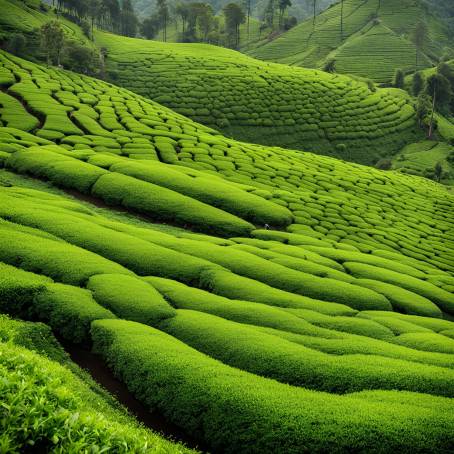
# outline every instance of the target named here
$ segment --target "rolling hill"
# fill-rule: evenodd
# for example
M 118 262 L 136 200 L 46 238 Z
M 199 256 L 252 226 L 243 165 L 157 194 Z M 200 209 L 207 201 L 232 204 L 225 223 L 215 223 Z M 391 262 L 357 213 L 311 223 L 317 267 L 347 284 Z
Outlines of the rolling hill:
M 321 68 L 330 60 L 335 60 L 337 72 L 368 78 L 381 83 L 390 83 L 396 69 L 411 70 L 415 67 L 415 48 L 411 36 L 418 21 L 424 20 L 428 27 L 428 39 L 419 62 L 419 68 L 428 67 L 444 53 L 447 48 L 452 48 L 452 41 L 447 24 L 422 0 L 404 0 L 397 2 L 393 0 L 345 0 L 343 3 L 344 17 L 343 35 L 340 27 L 341 3 L 337 3 L 317 16 L 315 27 L 312 20 L 308 19 L 271 42 L 265 43 L 248 52 L 252 56 L 260 59 L 306 67 Z
M 411 99 L 399 90 L 375 88 L 339 75 L 332 75 L 318 71 L 261 62 L 231 50 L 208 45 L 163 43 L 120 37 L 98 31 L 96 38 L 97 44 L 109 50 L 107 61 L 110 80 L 210 127 L 215 128 L 237 139 L 269 145 L 277 145 L 313 151 L 372 165 L 384 156 L 394 154 L 408 143 L 414 142 L 421 134 L 417 127 Z
M 139 400 L 216 452 L 281 452 L 374 450 L 378 441 L 389 450 L 447 452 L 453 443 L 454 324 L 453 195 L 447 188 L 421 178 L 382 171 L 313 154 L 238 142 L 121 87 L 62 70 L 43 67 L 1 52 L 0 169 L 0 312 L 47 324 L 62 340 L 91 347 Z M 31 393 L 41 389 L 48 395 L 66 396 L 59 438 L 42 433 L 42 446 L 68 442 L 66 420 L 72 420 L 88 391 L 77 388 L 62 367 L 5 341 L 4 331 L 14 334 L 14 325 L 1 330 L 0 367 L 9 388 L 27 373 Z M 105 409 L 114 438 L 107 437 L 107 447 L 138 433 L 131 420 L 121 433 L 115 427 L 123 418 Z M 98 443 L 90 415 L 79 422 L 88 444 Z M 166 452 L 184 449 L 176 445 L 160 446 L 155 435 L 147 446 Z M 6 425 L 23 427 L 23 414 Z M 72 388 L 72 395 L 58 387 L 60 379 Z M 8 432 L 12 443 L 18 440 L 16 432 Z

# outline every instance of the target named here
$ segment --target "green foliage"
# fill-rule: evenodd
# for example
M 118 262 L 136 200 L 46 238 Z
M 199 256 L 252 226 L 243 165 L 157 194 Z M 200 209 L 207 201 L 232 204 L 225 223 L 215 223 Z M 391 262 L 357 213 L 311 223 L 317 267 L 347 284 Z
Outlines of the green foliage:
M 100 450 L 112 450 L 116 452 L 147 452 L 151 449 L 158 452 L 181 453 L 187 450 L 143 429 L 129 416 L 112 406 L 78 377 L 63 366 L 26 349 L 1 342 L 0 347 L 0 374 L 2 378 L 0 386 L 0 396 L 2 403 L 0 423 L 0 447 L 6 452 L 19 452 L 30 449 L 58 452 L 80 452 L 92 450 L 95 445 Z
M 129 389 L 152 409 L 163 411 L 167 418 L 194 434 L 202 434 L 212 450 L 228 452 L 273 452 L 278 449 L 288 453 L 297 453 L 304 449 L 315 451 L 328 451 L 334 449 L 375 449 L 378 435 L 381 444 L 389 449 L 407 450 L 416 445 L 419 449 L 444 450 L 452 443 L 449 426 L 453 425 L 449 400 L 437 397 L 414 394 L 379 391 L 340 396 L 336 396 L 281 384 L 225 365 L 206 356 L 170 336 L 152 328 L 124 321 L 98 321 L 93 324 L 94 348 L 108 361 L 116 375 L 128 384 Z M 313 431 L 315 424 L 320 430 Z
M 112 275 L 102 274 L 93 276 L 87 282 L 87 287 L 93 294 L 95 300 L 103 306 L 111 310 L 121 318 L 152 325 L 157 323 L 161 320 L 175 315 L 176 313 L 164 300 L 160 294 L 151 286 L 134 277 L 125 275 Z
M 36 296 L 32 306 L 29 311 L 29 316 L 35 319 L 43 321 L 51 327 L 54 331 L 64 338 L 74 343 L 90 344 L 90 328 L 92 320 L 115 318 L 114 314 L 99 305 L 93 298 L 89 291 L 76 287 L 60 284 L 47 284 L 45 291 L 41 292 Z

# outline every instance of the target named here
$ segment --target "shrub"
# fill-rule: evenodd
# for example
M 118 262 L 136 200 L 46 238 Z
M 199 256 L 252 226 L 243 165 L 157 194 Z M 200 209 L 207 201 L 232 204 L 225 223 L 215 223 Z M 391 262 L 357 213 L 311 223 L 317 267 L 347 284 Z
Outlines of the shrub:
M 90 328 L 92 320 L 115 318 L 114 314 L 108 310 L 100 306 L 93 298 L 89 291 L 80 288 L 62 284 L 48 284 L 45 291 L 40 292 L 35 298 L 34 302 L 29 312 L 30 316 L 46 323 L 56 332 L 62 337 L 75 343 L 90 343 Z
M 111 310 L 121 318 L 152 325 L 163 319 L 174 316 L 176 313 L 174 309 L 168 305 L 161 295 L 150 285 L 133 276 L 108 274 L 91 276 L 86 287 L 92 291 L 94 297 L 98 303 Z
M 292 222 L 292 214 L 286 209 L 267 201 L 262 198 L 238 188 L 224 180 L 214 177 L 209 177 L 205 174 L 197 171 L 192 172 L 192 176 L 185 175 L 180 172 L 160 163 L 150 163 L 146 165 L 138 163 L 122 162 L 113 165 L 110 170 L 134 177 L 142 180 L 162 186 L 221 209 L 258 224 L 268 224 L 280 227 L 286 226 Z
M 313 349 L 333 355 L 353 355 L 357 354 L 368 355 L 375 355 L 442 367 L 452 369 L 454 362 L 452 355 L 446 354 L 420 351 L 410 348 L 392 343 L 383 340 L 351 334 L 343 333 L 343 338 L 327 338 L 304 335 L 268 328 L 260 327 L 256 327 L 258 330 L 307 347 Z
M 174 306 L 178 309 L 189 309 L 207 313 L 240 323 L 268 327 L 301 334 L 331 338 L 343 338 L 342 334 L 318 328 L 303 320 L 287 312 L 269 305 L 253 302 L 233 300 L 198 289 L 190 287 L 172 280 L 155 277 L 147 277 L 143 279 L 152 285 Z
M 36 177 L 45 178 L 60 186 L 77 190 L 85 193 L 89 193 L 92 186 L 98 179 L 102 175 L 108 172 L 105 170 L 62 154 L 56 153 L 50 149 L 42 148 L 37 148 L 29 150 L 20 151 L 11 155 L 6 164 L 16 171 L 23 173 L 28 173 Z
M 206 442 L 213 451 L 230 453 L 275 452 L 294 454 L 304 451 L 312 452 L 374 450 L 377 446 L 377 437 L 386 449 L 403 451 L 420 450 L 448 450 L 453 441 L 454 423 L 448 399 L 412 394 L 379 391 L 349 396 L 337 396 L 289 386 L 227 366 L 195 350 L 166 334 L 152 328 L 129 321 L 94 321 L 92 331 L 95 351 L 101 354 L 121 380 L 125 382 L 131 392 L 151 409 L 159 409 L 168 419 Z
M 333 357 L 258 331 L 252 328 L 214 316 L 191 311 L 179 310 L 176 317 L 164 321 L 158 326 L 162 330 L 204 353 L 234 367 L 291 384 L 308 388 L 338 393 L 351 392 L 366 389 L 393 389 L 408 390 L 450 396 L 454 396 L 454 391 L 450 385 L 454 376 L 454 372 L 447 369 L 369 355 L 346 355 Z
M 317 300 L 288 292 L 271 287 L 263 283 L 222 270 L 205 270 L 201 276 L 201 287 L 220 295 L 233 299 L 259 302 L 273 306 L 281 307 L 309 309 L 326 314 L 333 315 L 347 315 L 356 313 L 350 306 Z
M 185 448 L 167 441 L 151 432 L 139 427 L 135 421 L 89 385 L 67 368 L 38 354 L 11 344 L 0 343 L 0 374 L 2 378 L 0 386 L 0 398 L 3 404 L 0 413 L 0 428 L 2 447 L 6 452 L 21 452 L 39 447 L 43 452 L 89 452 L 95 445 L 99 450 L 118 452 L 144 452 L 151 449 L 162 450 L 171 453 L 179 453 L 186 452 Z
M 43 274 L 57 281 L 75 285 L 83 285 L 91 275 L 106 273 L 130 273 L 126 269 L 115 263 L 81 248 L 60 241 L 56 241 L 27 233 L 4 228 L 0 225 L 0 260 L 14 266 L 19 266 L 26 270 Z
M 293 270 L 242 251 L 210 244 L 186 240 L 181 240 L 172 245 L 167 246 L 180 251 L 218 264 L 240 275 L 254 279 L 285 291 L 295 293 L 317 299 L 344 304 L 356 309 L 365 310 L 370 307 L 379 310 L 392 308 L 385 297 L 374 292 L 348 283 L 327 278 L 322 278 L 298 271 Z
M 247 235 L 253 229 L 252 225 L 235 216 L 195 200 L 171 190 L 118 173 L 108 173 L 99 178 L 92 189 L 92 194 L 101 198 L 111 205 L 120 205 L 151 216 L 158 220 L 168 220 L 188 226 L 192 226 L 198 230 L 216 233 L 224 236 Z
M 411 348 L 431 352 L 437 352 L 441 353 L 454 354 L 454 339 L 435 333 L 405 333 L 394 338 L 393 342 Z
M 391 330 L 374 321 L 368 320 L 364 324 L 365 320 L 356 317 L 340 316 L 329 316 L 315 312 L 310 310 L 289 308 L 285 310 L 301 318 L 314 325 L 327 329 L 354 334 L 380 339 L 388 339 L 394 335 Z
M 404 276 L 397 272 L 361 263 L 345 262 L 344 267 L 356 277 L 375 280 L 379 280 L 387 283 L 396 285 L 422 296 L 428 299 L 434 303 L 443 311 L 454 315 L 454 296 L 430 283 L 407 275 Z
M 442 318 L 442 313 L 438 307 L 428 299 L 413 292 L 406 290 L 395 285 L 370 279 L 357 279 L 355 284 L 369 288 L 386 296 L 392 305 L 394 310 L 406 314 L 430 317 Z
M 44 290 L 46 284 L 53 282 L 49 278 L 21 270 L 12 266 L 7 265 L 0 262 L 0 312 L 7 313 L 19 316 L 23 315 L 26 310 L 33 301 L 35 295 Z

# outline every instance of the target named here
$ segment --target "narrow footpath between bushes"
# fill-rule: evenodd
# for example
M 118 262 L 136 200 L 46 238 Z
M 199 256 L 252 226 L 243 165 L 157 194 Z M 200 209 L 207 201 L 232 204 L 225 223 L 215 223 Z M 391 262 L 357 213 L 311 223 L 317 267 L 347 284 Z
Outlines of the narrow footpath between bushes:
M 73 344 L 67 342 L 63 342 L 59 339 L 66 352 L 70 355 L 71 360 L 81 368 L 87 371 L 96 382 L 101 385 L 112 395 L 141 423 L 146 427 L 154 431 L 171 440 L 184 443 L 187 447 L 204 452 L 208 452 L 203 445 L 199 443 L 177 426 L 167 421 L 162 414 L 155 412 L 150 412 L 146 407 L 131 394 L 125 385 L 117 379 L 99 356 L 91 352 Z

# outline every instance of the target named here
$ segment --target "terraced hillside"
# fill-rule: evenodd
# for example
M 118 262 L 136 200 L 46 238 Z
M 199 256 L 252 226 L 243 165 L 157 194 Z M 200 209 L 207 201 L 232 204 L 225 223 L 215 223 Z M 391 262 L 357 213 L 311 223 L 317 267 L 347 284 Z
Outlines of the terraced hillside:
M 376 450 L 378 439 L 385 450 L 448 452 L 453 443 L 454 335 L 453 194 L 444 187 L 424 179 L 369 168 L 303 152 L 253 145 L 232 140 L 131 92 L 96 79 L 37 65 L 1 52 L 0 166 L 0 290 L 0 313 L 46 323 L 64 341 L 91 347 L 139 400 L 216 452 L 311 452 Z M 39 384 L 50 397 L 59 382 L 46 383 L 58 367 L 8 343 L 1 334 L 1 374 L 19 380 L 17 364 L 24 361 L 33 392 Z M 77 411 L 80 401 L 68 403 L 68 418 Z M 158 453 L 184 448 L 162 444 Z M 134 437 L 131 422 L 120 437 Z M 55 442 L 46 431 L 42 443 Z M 58 380 L 67 380 L 65 371 L 58 370 Z M 121 417 L 109 412 L 107 417 L 122 422 Z M 9 427 L 24 424 L 19 416 Z M 151 451 L 159 439 L 149 440 Z
M 83 33 L 79 26 L 63 17 L 57 15 L 50 10 L 40 8 L 40 0 L 0 0 L 0 41 L 6 40 L 12 35 L 19 33 L 23 34 L 27 38 L 26 51 L 27 55 L 35 57 L 42 52 L 39 47 L 39 37 L 36 33 L 36 30 L 49 21 L 58 19 L 65 33 L 66 38 L 77 43 L 90 48 L 94 47 L 92 43 Z
M 397 68 L 410 71 L 415 65 L 415 47 L 412 41 L 412 34 L 417 23 L 423 19 L 427 24 L 429 36 L 418 64 L 420 68 L 432 66 L 432 62 L 442 55 L 446 48 L 452 47 L 452 41 L 449 37 L 448 28 L 440 18 L 432 13 L 425 3 L 418 0 L 344 0 L 343 5 L 343 33 L 341 33 L 340 22 L 342 4 L 338 3 L 319 15 L 314 26 L 312 19 L 308 19 L 271 42 L 264 42 L 249 53 L 256 58 L 299 66 L 321 68 L 330 60 L 335 60 L 337 72 L 370 78 L 377 82 L 390 82 Z
M 416 140 L 421 133 L 416 127 L 414 110 L 408 97 L 399 90 L 379 90 L 374 92 L 365 84 L 342 76 L 261 62 L 242 55 L 237 52 L 213 46 L 198 44 L 168 44 L 121 37 L 99 32 L 96 42 L 109 50 L 108 62 L 111 79 L 123 86 L 169 107 L 180 113 L 238 139 L 269 145 L 279 145 L 334 155 L 345 159 L 369 164 L 374 163 L 381 157 L 395 153 L 408 143 Z

